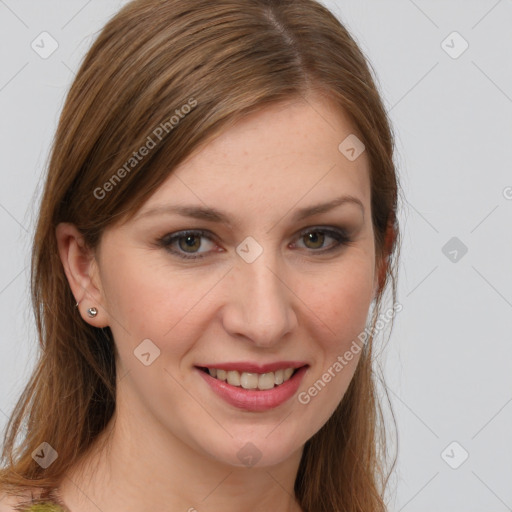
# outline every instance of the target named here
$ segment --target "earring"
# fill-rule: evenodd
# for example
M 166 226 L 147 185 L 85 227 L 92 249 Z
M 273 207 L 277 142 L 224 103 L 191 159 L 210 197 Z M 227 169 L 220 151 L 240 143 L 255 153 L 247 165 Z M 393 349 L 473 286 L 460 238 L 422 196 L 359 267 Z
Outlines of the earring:
M 98 312 L 97 308 L 93 307 L 92 308 L 88 308 L 87 312 L 88 316 L 92 318 L 96 317 L 96 316 Z

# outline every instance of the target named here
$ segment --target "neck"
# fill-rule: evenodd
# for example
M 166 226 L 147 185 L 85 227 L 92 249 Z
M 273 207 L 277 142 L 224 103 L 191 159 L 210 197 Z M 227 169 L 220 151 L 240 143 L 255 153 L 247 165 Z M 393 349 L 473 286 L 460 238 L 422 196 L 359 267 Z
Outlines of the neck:
M 223 463 L 195 450 L 174 437 L 157 422 L 149 423 L 145 416 L 132 414 L 118 402 L 115 413 L 108 426 L 82 458 L 66 475 L 59 490 L 62 501 L 72 512 L 113 512 L 121 510 L 125 512 L 181 511 L 186 512 L 238 512 L 242 510 L 288 512 L 301 512 L 300 508 L 294 497 L 294 483 L 302 453 L 302 448 L 280 464 L 269 467 L 235 467 Z

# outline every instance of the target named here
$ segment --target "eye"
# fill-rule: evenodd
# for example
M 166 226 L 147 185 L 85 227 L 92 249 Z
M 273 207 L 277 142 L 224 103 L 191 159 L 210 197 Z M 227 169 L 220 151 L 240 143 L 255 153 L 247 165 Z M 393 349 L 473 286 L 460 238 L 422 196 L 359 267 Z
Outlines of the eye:
M 212 246 L 215 246 L 211 236 L 208 236 L 205 231 L 199 230 L 189 230 L 166 235 L 157 241 L 158 245 L 165 248 L 169 252 L 176 254 L 180 257 L 187 259 L 196 259 L 204 257 L 202 254 L 207 253 L 209 248 L 212 249 Z M 201 240 L 205 238 L 208 242 L 206 244 Z M 200 248 L 207 248 L 203 251 L 199 251 Z
M 325 253 L 336 249 L 342 245 L 347 245 L 351 240 L 344 230 L 319 227 L 317 228 L 309 228 L 301 232 L 299 240 L 304 241 L 304 245 L 306 249 L 311 249 L 315 252 Z M 334 240 L 334 243 L 331 243 L 326 249 L 324 243 L 329 239 Z
M 187 230 L 168 234 L 156 241 L 158 246 L 162 247 L 169 252 L 183 259 L 197 259 L 204 258 L 210 252 L 222 252 L 215 249 L 216 246 L 213 235 L 204 230 Z M 308 249 L 312 252 L 322 254 L 335 250 L 343 245 L 347 245 L 352 241 L 343 229 L 318 227 L 319 228 L 309 228 L 300 232 L 298 240 L 305 241 L 304 246 L 297 247 Z M 325 244 L 330 238 L 332 241 L 326 249 Z

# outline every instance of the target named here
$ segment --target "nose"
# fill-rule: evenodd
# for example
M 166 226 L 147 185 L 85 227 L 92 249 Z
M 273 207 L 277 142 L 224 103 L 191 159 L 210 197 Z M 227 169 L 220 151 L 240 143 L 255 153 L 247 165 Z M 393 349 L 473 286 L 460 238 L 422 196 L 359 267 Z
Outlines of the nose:
M 265 251 L 253 262 L 249 264 L 240 258 L 229 274 L 227 298 L 222 317 L 225 330 L 234 337 L 243 337 L 249 339 L 254 345 L 262 347 L 271 347 L 280 341 L 287 333 L 292 332 L 298 323 L 295 308 L 295 297 L 292 291 L 293 286 L 287 282 L 289 272 L 285 274 L 283 266 L 278 265 L 277 257 L 271 255 L 271 250 Z

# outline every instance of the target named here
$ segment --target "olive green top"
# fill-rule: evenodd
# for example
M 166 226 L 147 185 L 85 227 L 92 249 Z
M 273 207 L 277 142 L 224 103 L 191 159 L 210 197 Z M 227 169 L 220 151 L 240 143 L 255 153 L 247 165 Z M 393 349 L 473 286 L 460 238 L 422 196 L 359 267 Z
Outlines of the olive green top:
M 49 491 L 46 491 L 44 496 L 41 495 L 35 498 L 32 493 L 32 497 L 24 499 L 13 508 L 18 512 L 70 512 L 68 508 L 62 503 L 62 497 L 57 489 L 53 489 Z
M 65 504 L 58 488 L 43 488 L 31 487 L 27 489 L 27 487 L 16 488 L 10 487 L 0 487 L 0 502 L 7 498 L 11 509 L 17 512 L 71 512 Z
M 23 512 L 65 512 L 65 510 L 60 506 L 56 504 L 49 503 L 45 503 L 43 504 L 35 504 L 23 509 Z

